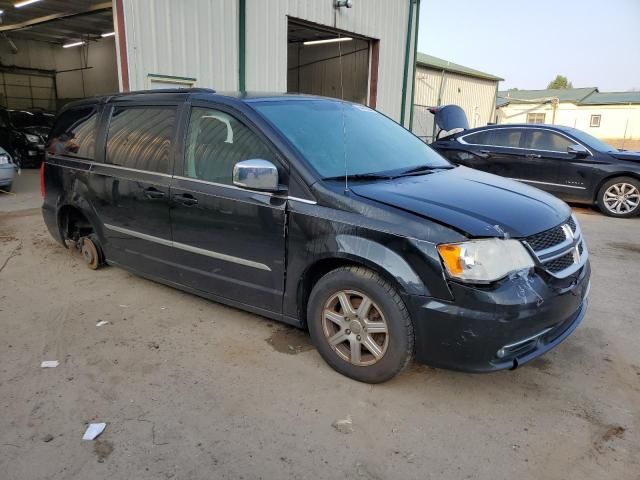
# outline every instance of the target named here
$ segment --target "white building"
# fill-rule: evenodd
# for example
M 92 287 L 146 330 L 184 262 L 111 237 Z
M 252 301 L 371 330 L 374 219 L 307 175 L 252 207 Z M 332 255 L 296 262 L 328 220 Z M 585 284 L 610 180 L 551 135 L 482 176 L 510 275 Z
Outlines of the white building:
M 51 110 L 70 99 L 112 92 L 178 86 L 208 87 L 221 91 L 245 91 L 300 92 L 347 98 L 367 104 L 408 126 L 411 117 L 414 58 L 420 0 L 167 0 L 116 0 L 105 2 L 94 0 L 46 0 L 15 8 L 5 8 L 0 31 L 9 38 L 0 42 L 0 59 L 5 76 L 0 87 L 3 105 L 16 108 L 42 107 Z
M 640 150 L 640 92 L 600 92 L 595 88 L 558 89 L 552 90 L 516 90 L 499 92 L 497 118 L 497 123 L 543 123 L 569 126 L 585 131 L 615 147 L 630 150 Z
M 502 78 L 428 55 L 419 52 L 416 61 L 412 131 L 430 143 L 434 134 L 433 116 L 428 111 L 429 107 L 451 104 L 455 104 L 463 108 L 471 128 L 487 125 L 495 118 L 496 97 L 498 90 L 498 85 Z

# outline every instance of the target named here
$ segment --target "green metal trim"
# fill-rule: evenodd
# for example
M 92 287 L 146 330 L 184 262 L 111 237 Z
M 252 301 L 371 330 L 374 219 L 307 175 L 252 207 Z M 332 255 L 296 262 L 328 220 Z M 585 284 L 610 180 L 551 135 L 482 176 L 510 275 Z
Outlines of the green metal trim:
M 411 92 L 411 96 L 412 98 L 410 106 L 410 113 L 409 130 L 411 131 L 413 127 L 415 96 L 416 65 L 416 64 L 418 37 L 420 18 L 420 0 L 416 0 L 416 22 L 415 26 L 414 47 L 414 57 L 412 77 Z
M 238 26 L 239 30 L 238 35 L 239 57 L 238 55 L 239 69 L 239 77 L 238 84 L 240 92 L 246 92 L 246 0 L 238 0 L 239 9 L 238 10 L 239 20 Z
M 152 73 L 148 73 L 146 77 L 152 77 L 160 79 L 176 80 L 193 81 L 193 82 L 197 81 L 197 79 L 193 77 L 185 77 L 168 75 Z
M 402 97 L 400 122 L 404 127 L 405 119 L 406 101 L 409 64 L 411 46 L 411 36 L 413 25 L 413 5 L 416 0 L 409 0 L 409 10 L 407 32 L 405 54 L 404 72 L 403 76 Z

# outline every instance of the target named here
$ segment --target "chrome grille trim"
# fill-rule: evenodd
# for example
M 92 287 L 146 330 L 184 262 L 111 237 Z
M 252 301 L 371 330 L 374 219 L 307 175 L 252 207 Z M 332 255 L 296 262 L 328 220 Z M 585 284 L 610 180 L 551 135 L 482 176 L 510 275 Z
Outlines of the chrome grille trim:
M 578 223 L 572 215 L 569 219 L 562 224 L 547 231 L 536 234 L 524 239 L 523 242 L 528 248 L 541 267 L 551 275 L 557 278 L 565 278 L 573 274 L 584 266 L 588 258 L 588 252 L 583 238 L 581 229 Z M 542 249 L 535 250 L 536 245 L 548 243 L 545 239 L 545 235 L 555 238 L 558 238 L 559 231 L 563 232 L 565 237 L 564 241 Z M 567 263 L 559 260 L 568 255 L 573 255 L 573 262 L 565 268 L 555 271 L 554 267 L 563 266 Z

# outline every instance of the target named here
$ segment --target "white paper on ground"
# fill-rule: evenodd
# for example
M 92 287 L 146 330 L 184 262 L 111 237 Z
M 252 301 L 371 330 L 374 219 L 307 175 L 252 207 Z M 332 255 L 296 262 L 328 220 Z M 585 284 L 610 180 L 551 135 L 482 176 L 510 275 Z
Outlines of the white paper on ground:
M 54 368 L 58 366 L 59 365 L 59 361 L 55 360 L 51 361 L 43 361 L 41 364 L 41 368 Z
M 103 432 L 106 427 L 106 423 L 90 423 L 82 438 L 84 440 L 93 440 L 99 436 Z
M 105 320 L 101 321 L 100 321 L 95 325 L 98 327 L 110 324 L 110 322 Z

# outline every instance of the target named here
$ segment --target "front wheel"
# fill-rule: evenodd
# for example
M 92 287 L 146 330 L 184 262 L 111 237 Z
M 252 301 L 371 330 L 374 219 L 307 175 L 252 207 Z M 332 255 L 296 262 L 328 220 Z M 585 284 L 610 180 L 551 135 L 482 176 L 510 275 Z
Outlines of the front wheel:
M 413 355 L 414 343 L 413 326 L 407 309 L 395 288 L 376 273 L 363 267 L 342 267 L 327 273 L 315 285 L 309 298 L 307 313 L 307 321 L 311 337 L 320 354 L 329 365 L 340 373 L 356 380 L 369 383 L 379 383 L 393 378 L 409 364 Z
M 627 218 L 635 216 L 640 213 L 640 182 L 634 178 L 630 177 L 617 177 L 608 181 L 600 188 L 597 201 L 600 209 L 603 213 L 609 216 L 623 218 Z

